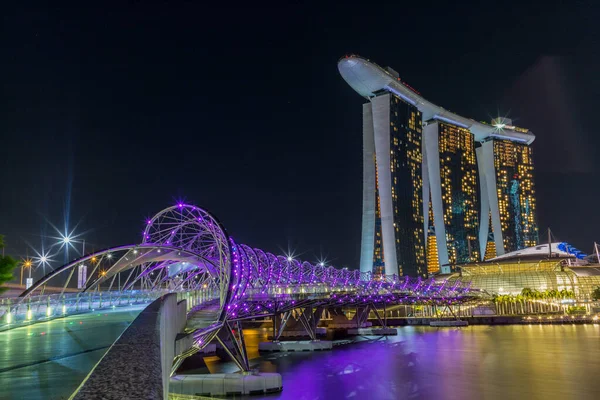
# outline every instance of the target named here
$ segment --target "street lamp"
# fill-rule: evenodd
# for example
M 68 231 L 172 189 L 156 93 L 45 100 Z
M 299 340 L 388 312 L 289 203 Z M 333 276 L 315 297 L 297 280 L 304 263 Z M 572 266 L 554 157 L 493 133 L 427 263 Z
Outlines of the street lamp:
M 31 259 L 27 258 L 21 261 L 21 275 L 20 284 L 23 285 L 23 270 L 24 268 L 28 268 L 29 270 L 29 278 L 31 278 L 31 269 L 33 265 L 33 263 Z

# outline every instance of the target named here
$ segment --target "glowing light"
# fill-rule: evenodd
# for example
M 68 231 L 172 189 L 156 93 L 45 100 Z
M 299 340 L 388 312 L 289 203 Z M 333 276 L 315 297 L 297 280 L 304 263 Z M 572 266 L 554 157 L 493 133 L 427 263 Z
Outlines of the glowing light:
M 54 261 L 52 257 L 54 257 L 49 252 L 45 250 L 43 245 L 42 243 L 42 247 L 40 251 L 37 250 L 31 246 L 30 247 L 32 248 L 36 255 L 32 258 L 33 260 L 33 264 L 34 264 L 38 267 L 42 267 L 44 272 L 45 272 L 45 268 L 46 266 L 50 266 L 50 263 Z
M 12 315 L 9 311 L 6 315 L 6 320 L 7 324 L 10 324 L 12 321 Z
M 62 313 L 65 314 L 66 314 L 66 305 L 63 305 L 62 308 Z
M 293 261 L 293 257 L 289 256 L 287 256 L 287 261 L 289 262 Z
M 46 314 L 49 318 L 50 315 L 51 317 L 52 311 L 51 307 L 47 307 Z
M 112 255 L 110 252 L 109 255 L 108 253 L 106 257 L 109 259 L 113 258 L 112 257 Z
M 26 313 L 26 318 L 27 320 L 31 320 L 32 318 L 32 310 L 30 309 L 28 309 Z
M 75 244 L 84 242 L 80 239 L 83 233 L 77 234 L 75 232 L 77 226 L 71 230 L 68 229 L 68 227 L 65 227 L 64 231 L 59 230 L 57 227 L 50 223 L 50 224 L 59 236 L 51 237 L 56 240 L 55 246 L 59 246 L 59 251 L 65 248 L 65 255 L 68 256 L 68 251 L 71 249 L 75 250 L 78 255 L 80 249 L 76 249 Z

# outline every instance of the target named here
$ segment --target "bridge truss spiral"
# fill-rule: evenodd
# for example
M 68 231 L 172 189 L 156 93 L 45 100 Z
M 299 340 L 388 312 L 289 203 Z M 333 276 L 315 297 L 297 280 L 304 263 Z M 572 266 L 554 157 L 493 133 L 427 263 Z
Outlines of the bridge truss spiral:
M 215 336 L 219 327 L 236 321 L 287 312 L 302 307 L 334 307 L 395 304 L 425 299 L 442 304 L 458 301 L 469 296 L 469 288 L 428 279 L 388 276 L 374 276 L 369 273 L 301 261 L 290 257 L 278 255 L 235 242 L 217 219 L 205 209 L 192 205 L 180 203 L 161 211 L 146 222 L 141 243 L 110 248 L 86 255 L 49 273 L 20 295 L 20 302 L 31 304 L 31 299 L 44 293 L 45 287 L 58 280 L 63 287 L 61 295 L 68 291 L 78 292 L 77 305 L 81 294 L 110 296 L 114 293 L 135 293 L 150 297 L 175 292 L 184 294 L 199 293 L 203 304 L 192 304 L 188 324 L 197 329 L 197 342 L 203 342 L 208 334 Z M 78 288 L 74 289 L 74 272 L 85 264 L 92 269 L 91 274 L 82 280 L 80 275 Z

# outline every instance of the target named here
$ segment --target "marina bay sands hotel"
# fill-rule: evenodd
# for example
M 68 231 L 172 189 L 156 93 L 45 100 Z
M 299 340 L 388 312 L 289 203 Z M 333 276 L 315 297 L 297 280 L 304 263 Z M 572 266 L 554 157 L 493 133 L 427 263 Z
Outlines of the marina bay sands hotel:
M 368 100 L 363 106 L 363 208 L 360 270 L 364 272 L 420 276 L 438 272 L 449 273 L 452 265 L 477 262 L 538 244 L 538 237 L 531 143 L 536 139 L 530 130 L 513 126 L 511 120 L 499 118 L 488 124 L 460 116 L 430 102 L 401 80 L 396 72 L 390 68 L 385 69 L 359 56 L 346 56 L 339 61 L 338 69 L 345 81 L 359 94 Z

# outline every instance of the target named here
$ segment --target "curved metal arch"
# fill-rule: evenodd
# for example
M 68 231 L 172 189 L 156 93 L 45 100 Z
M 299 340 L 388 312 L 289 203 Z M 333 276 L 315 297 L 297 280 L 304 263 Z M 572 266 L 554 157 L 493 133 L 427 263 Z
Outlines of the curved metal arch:
M 289 275 L 291 267 L 291 262 L 288 261 L 287 257 L 282 256 L 278 256 L 277 258 L 279 262 L 280 268 L 278 272 L 278 281 L 279 283 L 288 284 L 289 282 Z
M 137 245 L 131 261 L 129 260 L 128 253 L 112 265 L 106 272 L 105 276 L 98 279 L 84 289 L 87 291 L 118 273 L 122 272 L 143 264 L 155 262 L 171 262 L 166 264 L 162 264 L 162 268 L 168 267 L 175 262 L 190 263 L 188 270 L 193 270 L 204 266 L 206 271 L 214 278 L 215 271 L 210 269 L 218 269 L 211 260 L 207 259 L 192 251 L 175 247 L 150 244 Z M 140 273 L 136 280 L 146 275 L 150 272 L 150 267 Z M 150 251 L 140 254 L 140 249 L 150 249 Z M 170 255 L 177 252 L 175 256 Z
M 267 283 L 266 282 L 267 285 L 273 282 L 278 283 L 275 279 L 276 279 L 276 275 L 278 274 L 280 267 L 278 258 L 274 255 L 270 253 L 266 253 L 268 262 Z
M 300 283 L 311 283 L 311 280 L 315 266 L 306 261 L 301 264 L 300 279 L 301 279 Z
M 265 293 L 267 289 L 267 286 L 269 282 L 269 277 L 270 269 L 268 253 L 265 253 L 263 250 L 254 248 L 254 253 L 256 254 L 259 264 L 259 281 L 262 288 L 262 292 Z
M 243 250 L 247 258 L 248 266 L 248 274 L 247 279 L 250 286 L 254 289 L 262 288 L 263 284 L 261 277 L 261 267 L 257 252 L 249 246 L 241 244 L 240 246 Z
M 235 285 L 235 272 L 232 259 L 236 245 L 229 235 L 221 222 L 213 215 L 204 208 L 188 204 L 181 203 L 168 207 L 160 211 L 147 221 L 143 236 L 144 243 L 157 242 L 182 247 L 200 254 L 208 259 L 213 259 L 215 263 L 219 265 L 219 302 L 221 310 L 218 321 L 224 321 L 226 317 L 226 309 L 232 298 L 232 291 L 230 286 Z
M 190 257 L 207 262 L 200 256 L 192 252 L 185 250 L 168 246 L 150 245 L 129 245 L 119 246 L 98 251 L 87 255 L 64 265 L 50 272 L 36 282 L 28 289 L 21 293 L 19 297 L 24 298 L 28 296 L 51 279 L 66 271 L 75 267 L 95 257 L 97 258 L 105 255 L 123 251 L 127 251 L 127 253 L 118 259 L 107 271 L 106 276 L 100 278 L 86 286 L 82 291 L 82 293 L 94 287 L 99 283 L 111 277 L 115 274 L 147 262 L 163 261 L 167 260 L 180 261 L 190 261 Z M 122 263 L 128 268 L 122 268 L 118 271 L 114 272 L 115 266 L 119 266 L 119 262 L 125 259 L 126 263 Z M 150 258 L 143 258 L 141 257 L 147 255 L 153 251 L 154 256 Z M 131 252 L 134 256 L 130 263 L 127 257 Z M 172 253 L 178 253 L 174 256 L 171 256 Z M 140 256 L 136 255 L 141 252 Z

